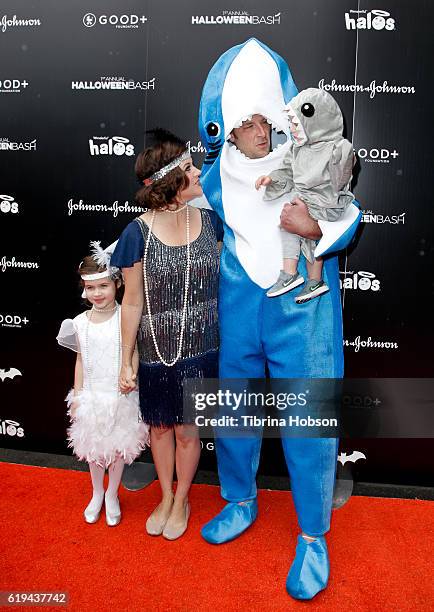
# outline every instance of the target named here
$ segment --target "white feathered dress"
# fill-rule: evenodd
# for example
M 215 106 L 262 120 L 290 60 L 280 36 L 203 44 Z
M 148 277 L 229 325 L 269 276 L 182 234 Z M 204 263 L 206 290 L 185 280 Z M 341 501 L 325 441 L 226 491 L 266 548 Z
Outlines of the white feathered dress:
M 130 465 L 149 443 L 149 427 L 140 419 L 138 391 L 133 391 L 126 395 L 119 395 L 118 390 L 118 369 L 120 365 L 120 306 L 110 319 L 100 323 L 95 323 L 88 319 L 85 311 L 73 319 L 63 321 L 57 340 L 61 345 L 81 352 L 83 368 L 83 389 L 74 396 L 74 390 L 70 391 L 66 399 L 70 409 L 73 398 L 79 404 L 73 416 L 68 412 L 71 417 L 71 424 L 67 431 L 69 443 L 78 459 L 96 463 L 107 468 L 117 457 L 121 457 Z

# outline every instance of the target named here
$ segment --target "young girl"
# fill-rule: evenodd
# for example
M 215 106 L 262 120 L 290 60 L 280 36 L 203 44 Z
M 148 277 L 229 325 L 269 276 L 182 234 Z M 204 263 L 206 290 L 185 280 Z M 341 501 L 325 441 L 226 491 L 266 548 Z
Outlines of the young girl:
M 77 352 L 74 386 L 66 398 L 72 423 L 68 431 L 69 445 L 80 460 L 86 460 L 89 464 L 93 490 L 92 499 L 84 511 L 84 517 L 87 523 L 95 523 L 99 518 L 102 506 L 105 501 L 106 523 L 110 526 L 116 526 L 121 521 L 121 512 L 118 497 L 118 490 L 125 462 L 131 464 L 144 448 L 148 439 L 148 428 L 139 418 L 138 390 L 133 390 L 126 395 L 120 395 L 118 388 L 118 378 L 121 361 L 120 305 L 115 300 L 122 283 L 119 269 L 110 267 L 110 256 L 96 243 L 91 243 L 94 255 L 86 257 L 79 266 L 83 295 L 93 307 L 72 319 L 63 320 L 57 339 L 60 344 Z M 109 474 L 109 483 L 105 496 L 103 482 L 106 467 Z

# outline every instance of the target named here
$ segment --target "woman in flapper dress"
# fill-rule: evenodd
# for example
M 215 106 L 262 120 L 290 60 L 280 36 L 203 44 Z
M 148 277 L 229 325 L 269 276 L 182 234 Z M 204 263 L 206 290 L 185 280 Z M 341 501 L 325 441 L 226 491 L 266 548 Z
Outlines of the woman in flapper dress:
M 182 382 L 187 378 L 216 378 L 218 374 L 218 333 L 217 300 L 219 256 L 217 242 L 223 238 L 220 222 L 213 211 L 191 207 L 189 202 L 202 195 L 199 170 L 195 168 L 187 144 L 166 131 L 153 130 L 154 143 L 138 156 L 135 168 L 141 187 L 135 198 L 147 211 L 128 225 L 122 234 L 112 257 L 112 263 L 122 269 L 125 285 L 125 293 L 122 306 L 122 360 L 120 388 L 127 392 L 135 388 L 138 380 L 142 418 L 150 427 L 151 447 L 162 493 L 162 500 L 147 520 L 146 529 L 150 535 L 161 535 L 170 540 L 180 537 L 186 531 L 190 510 L 188 494 L 200 457 L 200 441 L 197 427 L 183 416 Z M 131 360 L 137 337 L 139 353 L 138 373 Z M 176 493 L 172 490 L 175 465 L 177 477 Z

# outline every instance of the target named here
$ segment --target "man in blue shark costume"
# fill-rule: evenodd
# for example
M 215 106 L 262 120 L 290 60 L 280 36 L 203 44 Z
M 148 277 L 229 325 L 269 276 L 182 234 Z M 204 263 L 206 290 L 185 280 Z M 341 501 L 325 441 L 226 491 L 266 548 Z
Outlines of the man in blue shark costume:
M 262 193 L 255 190 L 255 180 L 280 166 L 290 144 L 289 126 L 283 108 L 297 93 L 289 68 L 282 58 L 255 38 L 232 48 L 221 56 L 210 71 L 202 93 L 199 124 L 202 139 L 207 149 L 201 180 L 206 197 L 223 221 L 225 230 L 221 264 L 219 307 L 221 343 L 220 356 L 220 378 L 264 378 L 267 363 L 271 378 L 339 378 L 343 376 L 342 318 L 337 256 L 325 257 L 324 278 L 330 288 L 330 292 L 301 306 L 294 303 L 289 293 L 271 300 L 264 294 L 278 276 L 282 258 L 279 222 L 285 196 L 269 202 L 263 202 Z M 295 559 L 290 569 L 286 584 L 288 593 L 297 599 L 310 599 L 327 585 L 329 570 L 328 554 L 324 534 L 329 530 L 338 441 L 330 438 L 292 438 L 282 436 L 283 449 L 291 481 L 292 494 L 302 534 L 298 538 Z M 218 515 L 203 527 L 202 535 L 209 543 L 220 544 L 236 538 L 253 523 L 257 515 L 256 474 L 260 457 L 261 437 L 217 437 L 216 448 L 222 497 L 229 502 Z M 345 248 L 350 241 L 360 220 L 360 210 L 353 203 L 338 223 L 319 222 L 323 256 Z M 274 149 L 251 155 L 238 149 L 234 130 L 247 121 L 270 135 L 270 125 L 287 136 L 287 142 Z M 305 260 L 302 256 L 298 271 L 306 273 Z

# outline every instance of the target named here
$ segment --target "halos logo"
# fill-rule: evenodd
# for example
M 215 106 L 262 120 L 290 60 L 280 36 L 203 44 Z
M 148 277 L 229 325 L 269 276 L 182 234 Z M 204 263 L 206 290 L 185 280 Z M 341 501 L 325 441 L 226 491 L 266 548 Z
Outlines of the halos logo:
M 205 147 L 200 140 L 196 144 L 192 145 L 190 140 L 187 142 L 187 146 L 192 153 L 201 153 L 205 154 L 206 153 L 206 149 Z
M 92 156 L 114 155 L 121 156 L 125 155 L 130 156 L 134 156 L 134 147 L 127 138 L 116 136 L 111 138 L 106 136 L 94 136 L 93 139 L 89 139 L 89 149 Z M 97 143 L 93 142 L 97 140 Z
M 280 25 L 281 19 L 281 12 L 273 15 L 251 15 L 246 11 L 233 11 L 226 10 L 220 15 L 193 15 L 190 22 L 194 25 Z
M 28 142 L 13 142 L 6 138 L 0 138 L 0 151 L 36 151 L 36 143 L 37 143 L 36 139 Z
M 70 216 L 76 212 L 107 212 L 111 213 L 113 217 L 117 217 L 119 213 L 143 213 L 143 207 L 130 205 L 128 201 L 125 201 L 124 204 L 120 204 L 117 200 L 110 204 L 100 203 L 87 204 L 81 199 L 76 202 L 72 198 L 67 202 L 68 210 L 68 216 Z
M 76 90 L 135 90 L 155 90 L 155 77 L 146 81 L 137 81 L 131 78 L 121 77 L 102 77 L 96 81 L 71 81 L 71 89 Z
M 395 148 L 393 151 L 383 148 L 380 149 L 376 148 L 371 148 L 369 151 L 365 148 L 358 148 L 357 153 L 358 157 L 367 163 L 390 163 L 390 159 L 391 157 L 394 161 L 399 155 Z
M 318 83 L 318 87 L 329 92 L 337 91 L 340 92 L 362 92 L 369 93 L 370 99 L 373 99 L 377 93 L 408 94 L 414 94 L 416 90 L 414 86 L 389 85 L 387 81 L 383 81 L 383 84 L 377 85 L 376 81 L 374 80 L 368 85 L 354 83 L 348 84 L 338 84 L 334 78 L 331 83 L 325 83 L 325 79 L 321 79 Z
M 6 435 L 12 437 L 25 437 L 24 430 L 20 425 L 20 423 L 9 419 L 3 420 L 0 419 L 0 435 Z
M 101 15 L 98 17 L 92 13 L 86 13 L 83 18 L 83 25 L 88 28 L 94 27 L 96 25 L 110 25 L 120 29 L 135 29 L 147 22 L 147 17 L 134 14 L 110 15 Z
M 15 314 L 4 313 L 0 313 L 0 327 L 11 328 L 19 328 L 21 329 L 23 325 L 27 325 L 30 321 L 24 316 L 19 315 Z
M 358 353 L 361 348 L 364 349 L 368 348 L 369 349 L 386 349 L 391 350 L 398 349 L 398 343 L 396 342 L 380 340 L 373 340 L 370 336 L 366 339 L 362 339 L 358 336 L 353 340 L 344 339 L 343 343 L 344 347 L 353 347 L 354 352 Z
M 340 271 L 339 273 L 345 277 L 340 280 L 341 289 L 348 289 L 365 291 L 370 290 L 376 292 L 380 290 L 380 282 L 374 273 L 363 271 L 354 272 L 352 271 Z
M 21 93 L 21 90 L 26 88 L 30 84 L 25 80 L 22 81 L 18 79 L 4 79 L 0 81 L 0 93 Z
M 0 195 L 0 212 L 5 214 L 10 213 L 15 214 L 19 212 L 18 203 L 13 200 L 15 199 L 11 196 L 3 194 L 4 195 Z
M 379 31 L 384 29 L 390 31 L 395 29 L 395 20 L 390 17 L 390 13 L 386 11 L 376 9 L 369 12 L 365 10 L 350 10 L 349 13 L 345 13 L 345 26 L 347 30 L 369 30 L 371 29 Z
M 364 211 L 361 220 L 361 222 L 365 223 L 384 224 L 386 223 L 394 225 L 400 225 L 405 223 L 405 212 L 395 215 L 389 215 L 373 214 L 372 210 Z
M 41 25 L 40 19 L 18 19 L 15 14 L 11 19 L 5 14 L 0 18 L 1 32 L 6 32 L 7 28 L 16 27 L 32 27 Z
M 6 272 L 9 268 L 20 269 L 39 269 L 39 265 L 37 262 L 29 261 L 17 261 L 15 257 L 12 257 L 12 259 L 8 259 L 4 255 L 0 260 L 0 268 L 1 272 Z

